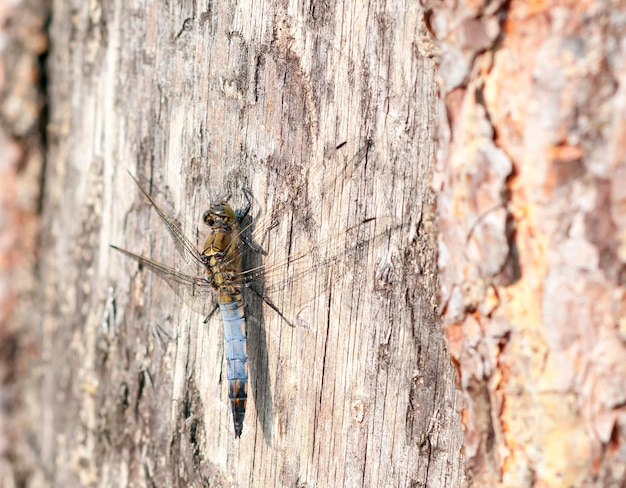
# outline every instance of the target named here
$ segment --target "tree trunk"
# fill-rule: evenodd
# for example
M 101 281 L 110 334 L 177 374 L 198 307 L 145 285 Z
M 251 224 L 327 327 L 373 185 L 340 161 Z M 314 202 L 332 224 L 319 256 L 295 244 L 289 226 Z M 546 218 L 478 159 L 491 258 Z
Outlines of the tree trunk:
M 430 23 L 442 49 L 441 69 L 443 110 L 440 137 L 441 156 L 437 174 L 441 279 L 445 326 L 452 353 L 458 363 L 465 400 L 465 448 L 470 478 L 479 486 L 624 486 L 626 482 L 626 387 L 626 302 L 625 281 L 626 245 L 626 150 L 626 56 L 624 40 L 625 2 L 496 2 L 433 3 Z
M 48 50 L 46 24 L 48 11 L 40 0 L 19 0 L 0 4 L 0 487 L 35 486 L 43 480 L 43 472 L 34 438 L 39 427 L 41 398 L 39 393 L 40 372 L 39 365 L 41 309 L 39 305 L 39 284 L 36 277 L 36 256 L 39 251 L 37 237 L 39 226 L 41 178 L 45 151 L 41 120 L 45 105 L 44 86 L 40 60 Z
M 463 482 L 462 439 L 452 371 L 438 320 L 434 198 L 428 187 L 434 153 L 437 90 L 422 13 L 417 7 L 397 11 L 384 4 L 298 4 L 275 2 L 248 7 L 232 2 L 85 2 L 54 1 L 51 30 L 49 143 L 41 269 L 44 291 L 42 460 L 52 484 L 59 486 L 457 486 Z M 229 190 L 242 203 L 241 188 L 250 187 L 265 215 L 283 217 L 267 250 L 270 256 L 306 250 L 312 221 L 323 235 L 319 262 L 331 263 L 298 277 L 281 312 L 299 318 L 292 328 L 269 307 L 248 303 L 249 400 L 242 437 L 235 440 L 227 393 L 222 335 L 217 316 L 207 324 L 159 279 L 108 247 L 112 243 L 171 265 L 181 262 L 166 230 L 125 171 L 142 177 L 151 191 L 182 223 L 198 221 L 209 202 Z M 351 244 L 339 230 L 363 221 L 375 224 L 369 240 L 359 234 Z M 284 200 L 294 201 L 292 212 L 276 213 Z M 369 244 L 344 255 L 337 250 L 355 244 Z

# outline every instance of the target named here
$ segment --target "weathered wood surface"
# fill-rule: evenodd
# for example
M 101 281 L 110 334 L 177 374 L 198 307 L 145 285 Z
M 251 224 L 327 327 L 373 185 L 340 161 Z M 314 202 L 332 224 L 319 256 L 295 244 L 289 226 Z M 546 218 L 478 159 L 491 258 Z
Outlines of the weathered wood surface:
M 452 371 L 437 318 L 433 196 L 428 191 L 434 148 L 436 86 L 422 14 L 416 6 L 405 11 L 380 3 L 313 4 L 257 2 L 253 8 L 230 2 L 54 2 L 51 26 L 49 160 L 47 170 L 41 272 L 44 289 L 44 410 L 41 433 L 42 459 L 51 483 L 57 486 L 459 486 L 463 479 L 460 425 Z M 315 216 L 327 236 L 358 218 L 378 216 L 393 229 L 385 240 L 334 266 L 332 283 L 320 269 L 292 292 L 319 295 L 304 326 L 288 327 L 271 311 L 252 304 L 248 334 L 251 377 L 250 394 L 243 436 L 235 441 L 227 400 L 221 328 L 216 318 L 206 325 L 160 280 L 108 248 L 110 242 L 173 264 L 177 258 L 171 239 L 126 173 L 127 169 L 148 179 L 164 202 L 184 221 L 198 221 L 208 202 L 230 188 L 237 199 L 244 184 L 251 187 L 262 208 L 270 213 L 274 199 L 288 197 L 309 169 L 325 161 L 330 179 L 369 139 L 374 143 L 356 172 L 345 181 L 343 190 L 324 200 L 324 212 Z M 307 245 L 297 213 L 289 229 L 270 245 L 269 253 Z M 312 177 L 308 191 L 320 188 Z
M 626 183 L 626 46 L 624 42 L 625 2 L 554 2 L 497 1 L 493 2 L 432 2 L 431 24 L 442 51 L 442 119 L 437 180 L 442 297 L 446 330 L 452 354 L 458 362 L 463 393 L 467 405 L 465 447 L 469 476 L 477 486 L 543 487 L 547 486 L 624 487 L 626 482 L 626 388 L 626 291 L 625 287 Z

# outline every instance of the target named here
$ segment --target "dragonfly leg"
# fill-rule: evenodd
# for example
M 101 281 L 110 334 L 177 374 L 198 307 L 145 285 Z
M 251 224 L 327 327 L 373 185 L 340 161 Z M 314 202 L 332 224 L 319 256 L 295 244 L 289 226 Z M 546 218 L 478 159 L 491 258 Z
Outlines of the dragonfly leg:
M 266 256 L 268 253 L 258 245 L 255 243 L 253 241 L 248 235 L 242 235 L 241 238 L 241 242 L 242 242 L 249 248 L 256 253 L 261 255 Z
M 248 216 L 251 209 L 253 199 L 251 190 L 247 188 L 243 188 L 242 190 L 246 199 L 247 203 L 245 208 L 237 212 L 237 216 L 236 223 L 238 225 L 242 223 L 246 218 Z
M 219 202 L 228 202 L 231 198 L 232 194 L 230 190 L 223 195 L 219 197 L 216 201 L 216 203 Z
M 216 303 L 211 312 L 208 314 L 203 323 L 206 324 L 207 324 L 212 317 L 218 309 L 219 307 L 219 303 Z
M 245 208 L 238 212 L 237 220 L 237 224 L 243 224 L 243 222 L 249 215 L 251 208 L 252 202 L 254 198 L 250 189 L 244 187 L 242 190 L 245 196 L 247 203 Z M 242 232 L 240 236 L 241 241 L 253 251 L 259 254 L 263 255 L 267 255 L 267 252 L 263 250 L 260 246 L 253 242 L 249 234 L 250 233 Z M 248 229 L 250 226 L 249 224 L 248 226 L 243 226 Z
M 291 321 L 287 319 L 284 315 L 273 302 L 252 286 L 248 287 L 261 299 L 281 317 L 290 327 L 296 327 Z

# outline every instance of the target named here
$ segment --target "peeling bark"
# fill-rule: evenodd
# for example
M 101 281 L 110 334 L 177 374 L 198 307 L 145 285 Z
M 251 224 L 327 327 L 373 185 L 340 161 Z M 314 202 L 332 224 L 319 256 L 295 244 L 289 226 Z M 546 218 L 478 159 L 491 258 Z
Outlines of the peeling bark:
M 438 171 L 435 176 L 440 227 L 439 260 L 446 333 L 458 367 L 465 399 L 465 446 L 470 477 L 480 486 L 623 486 L 626 479 L 624 442 L 626 419 L 624 411 L 626 294 L 624 288 L 626 211 L 624 146 L 626 102 L 625 92 L 624 5 L 611 2 L 536 2 L 432 3 L 431 27 L 441 46 L 442 103 Z

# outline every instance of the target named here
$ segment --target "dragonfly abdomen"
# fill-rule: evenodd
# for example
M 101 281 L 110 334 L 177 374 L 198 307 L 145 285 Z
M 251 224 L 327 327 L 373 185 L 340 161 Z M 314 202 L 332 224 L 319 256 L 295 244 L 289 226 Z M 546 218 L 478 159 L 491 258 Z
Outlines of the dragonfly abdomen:
M 239 291 L 227 293 L 220 293 L 219 304 L 224 324 L 224 337 L 227 368 L 227 377 L 229 385 L 229 399 L 233 416 L 235 436 L 240 437 L 242 430 L 245 413 L 247 398 L 248 368 L 248 361 L 246 339 L 246 328 L 243 297 Z

